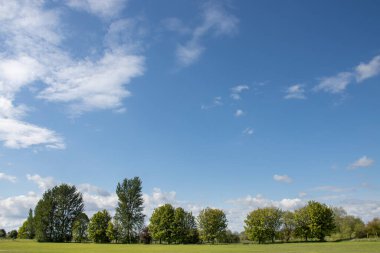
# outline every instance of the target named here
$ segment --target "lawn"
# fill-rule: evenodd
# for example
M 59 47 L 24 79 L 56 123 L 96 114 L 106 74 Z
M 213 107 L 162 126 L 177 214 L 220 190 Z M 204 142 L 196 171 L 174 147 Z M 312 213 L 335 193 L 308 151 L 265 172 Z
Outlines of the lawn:
M 328 243 L 299 243 L 267 245 L 245 245 L 241 244 L 231 245 L 131 245 L 109 244 L 94 244 L 90 243 L 86 244 L 68 243 L 38 243 L 33 241 L 23 240 L 0 240 L 0 252 L 37 253 L 58 253 L 62 252 L 73 253 L 97 253 L 95 252 L 110 253 L 124 252 L 133 253 L 153 253 L 157 252 L 162 253 L 183 253 L 235 253 L 255 252 L 270 253 L 320 253 L 380 253 L 380 242 L 350 242 Z

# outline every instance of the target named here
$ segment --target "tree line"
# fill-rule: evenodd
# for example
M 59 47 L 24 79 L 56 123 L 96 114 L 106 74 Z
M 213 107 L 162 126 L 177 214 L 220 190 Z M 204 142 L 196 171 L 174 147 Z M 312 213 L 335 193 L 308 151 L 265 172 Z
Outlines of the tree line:
M 307 205 L 292 212 L 273 207 L 259 208 L 249 213 L 245 220 L 244 231 L 240 233 L 234 232 L 227 229 L 228 222 L 224 210 L 212 208 L 204 208 L 196 218 L 191 212 L 186 211 L 181 207 L 175 207 L 170 204 L 166 204 L 156 208 L 150 218 L 148 227 L 144 225 L 145 217 L 143 209 L 142 181 L 137 177 L 130 179 L 126 178 L 122 182 L 117 184 L 116 193 L 118 201 L 113 218 L 107 210 L 98 211 L 89 218 L 84 212 L 84 203 L 82 195 L 75 187 L 67 184 L 62 184 L 46 191 L 38 202 L 34 210 L 30 209 L 27 218 L 18 231 L 12 230 L 7 235 L 4 229 L 0 229 L 0 238 L 8 236 L 10 238 L 35 239 L 40 242 L 83 242 L 92 241 L 96 243 L 158 243 L 173 244 L 218 243 L 237 243 L 241 241 L 253 241 L 259 243 L 264 243 L 280 241 L 287 242 L 298 240 L 308 241 L 313 240 L 324 241 L 327 235 L 336 240 L 368 237 L 372 236 L 377 237 L 380 233 L 380 219 L 376 218 L 366 224 L 358 217 L 350 216 L 341 208 L 333 208 L 315 201 L 309 201 Z

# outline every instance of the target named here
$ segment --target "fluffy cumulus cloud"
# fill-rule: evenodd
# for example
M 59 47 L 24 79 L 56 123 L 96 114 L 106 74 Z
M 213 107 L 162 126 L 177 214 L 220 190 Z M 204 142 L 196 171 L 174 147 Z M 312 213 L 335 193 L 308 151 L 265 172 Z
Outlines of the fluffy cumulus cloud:
M 366 156 L 363 156 L 357 160 L 349 166 L 349 169 L 354 170 L 360 168 L 364 168 L 369 167 L 373 165 L 375 161 L 372 159 Z
M 100 1 L 87 0 L 83 1 L 69 0 L 65 2 L 69 7 L 103 17 L 107 17 L 105 24 L 110 27 L 104 36 L 105 46 L 104 52 L 97 57 L 74 58 L 68 48 L 62 46 L 63 41 L 69 38 L 70 34 L 64 32 L 65 25 L 59 8 L 47 7 L 44 1 L 37 0 L 21 1 L 3 1 L 0 5 L 0 40 L 1 48 L 4 53 L 0 54 L 0 139 L 7 148 L 25 148 L 33 146 L 41 146 L 60 149 L 65 148 L 64 140 L 55 131 L 23 121 L 23 117 L 29 112 L 27 105 L 15 104 L 15 97 L 23 88 L 34 86 L 36 98 L 51 102 L 62 103 L 68 106 L 71 115 L 77 116 L 86 111 L 109 109 L 120 112 L 125 110 L 122 100 L 131 94 L 125 87 L 132 79 L 144 73 L 144 57 L 137 53 L 136 46 L 139 40 L 133 39 L 139 29 L 137 24 L 131 20 L 112 20 L 125 5 L 125 1 L 120 0 Z M 44 85 L 35 86 L 37 82 Z
M 279 175 L 275 174 L 273 177 L 274 180 L 280 182 L 288 183 L 292 183 L 293 182 L 292 178 L 287 175 Z
M 286 95 L 283 97 L 286 99 L 306 99 L 305 93 L 305 89 L 304 89 L 303 85 L 299 84 L 296 84 L 291 86 L 286 89 Z
M 55 178 L 49 177 L 43 177 L 37 174 L 32 175 L 28 174 L 26 176 L 27 180 L 31 181 L 36 184 L 41 191 L 45 191 L 53 187 L 57 184 L 54 179 Z
M 0 172 L 0 180 L 3 180 L 8 181 L 14 183 L 16 182 L 17 178 L 14 176 L 6 174 L 7 173 Z
M 205 50 L 203 43 L 204 38 L 210 35 L 218 37 L 221 36 L 232 35 L 236 33 L 239 21 L 236 17 L 229 13 L 228 13 L 226 9 L 222 4 L 213 2 L 214 3 L 207 3 L 202 6 L 202 23 L 192 29 L 186 28 L 178 19 L 171 19 L 168 21 L 166 26 L 175 31 L 188 31 L 185 33 L 190 33 L 190 39 L 186 42 L 178 45 L 176 51 L 177 59 L 182 66 L 187 66 L 192 64 L 197 61 Z

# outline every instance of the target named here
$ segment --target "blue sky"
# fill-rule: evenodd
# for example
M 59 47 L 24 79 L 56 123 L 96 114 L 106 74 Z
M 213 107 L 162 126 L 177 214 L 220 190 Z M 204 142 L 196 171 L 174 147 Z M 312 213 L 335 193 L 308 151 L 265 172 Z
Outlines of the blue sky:
M 0 226 L 9 229 L 19 226 L 45 189 L 63 182 L 74 184 L 83 192 L 88 214 L 104 208 L 113 210 L 117 201 L 114 192 L 117 183 L 126 177 L 141 176 L 147 215 L 157 206 L 167 202 L 187 208 L 195 213 L 207 206 L 225 209 L 231 230 L 241 230 L 246 213 L 258 207 L 274 206 L 292 210 L 312 199 L 345 208 L 349 213 L 367 220 L 380 215 L 379 185 L 380 69 L 379 3 L 375 1 L 157 1 L 88 0 L 42 1 L 0 1 Z

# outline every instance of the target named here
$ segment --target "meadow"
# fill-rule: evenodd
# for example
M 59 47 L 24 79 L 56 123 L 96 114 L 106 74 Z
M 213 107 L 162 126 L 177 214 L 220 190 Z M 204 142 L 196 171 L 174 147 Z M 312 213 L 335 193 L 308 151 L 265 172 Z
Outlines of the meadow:
M 29 240 L 0 240 L 0 252 L 37 253 L 116 253 L 120 252 L 137 253 L 215 253 L 243 253 L 247 252 L 274 253 L 359 253 L 380 253 L 380 242 L 337 242 L 315 243 L 299 243 L 277 244 L 268 244 L 264 245 L 252 244 L 207 245 L 143 245 L 139 244 L 135 245 L 117 244 L 69 243 L 39 243 Z

